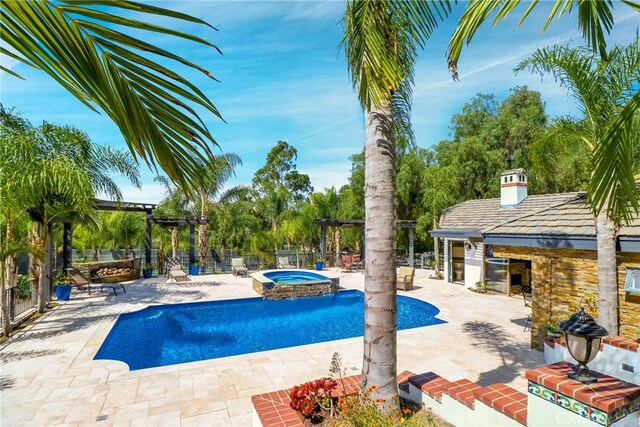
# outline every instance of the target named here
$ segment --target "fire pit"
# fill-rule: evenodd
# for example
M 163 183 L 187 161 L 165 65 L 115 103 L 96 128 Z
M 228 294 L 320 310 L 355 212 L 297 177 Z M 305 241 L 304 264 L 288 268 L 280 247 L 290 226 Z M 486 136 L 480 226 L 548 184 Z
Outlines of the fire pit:
M 140 275 L 141 259 L 139 258 L 132 259 L 109 261 L 104 261 L 84 263 L 74 263 L 73 266 L 78 268 L 85 277 L 89 277 L 94 281 L 98 283 L 113 283 L 137 279 Z

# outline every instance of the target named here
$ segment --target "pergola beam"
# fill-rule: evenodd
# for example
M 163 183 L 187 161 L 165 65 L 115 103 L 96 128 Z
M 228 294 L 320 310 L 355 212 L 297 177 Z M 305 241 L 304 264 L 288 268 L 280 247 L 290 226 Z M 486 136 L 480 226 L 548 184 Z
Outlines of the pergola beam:
M 324 218 L 322 219 L 317 219 L 315 223 L 321 227 L 321 253 L 323 258 L 326 258 L 326 235 L 328 226 L 333 226 L 346 228 L 353 227 L 359 227 L 363 228 L 362 239 L 361 255 L 364 256 L 364 246 L 365 242 L 364 229 L 365 221 L 360 219 L 332 219 Z M 414 265 L 413 255 L 414 253 L 414 231 L 417 225 L 417 220 L 396 220 L 396 228 L 408 229 L 409 237 L 409 264 L 412 268 Z
M 344 227 L 346 228 L 351 227 L 364 227 L 365 221 L 360 219 L 349 219 L 345 220 L 341 219 L 317 219 L 316 224 L 320 225 Z M 406 229 L 415 229 L 417 225 L 417 221 L 413 220 L 396 220 L 396 227 Z
M 187 225 L 192 226 L 205 224 L 209 224 L 209 220 L 205 218 L 166 218 L 150 217 L 149 220 L 151 224 L 158 225 L 162 227 L 174 227 Z

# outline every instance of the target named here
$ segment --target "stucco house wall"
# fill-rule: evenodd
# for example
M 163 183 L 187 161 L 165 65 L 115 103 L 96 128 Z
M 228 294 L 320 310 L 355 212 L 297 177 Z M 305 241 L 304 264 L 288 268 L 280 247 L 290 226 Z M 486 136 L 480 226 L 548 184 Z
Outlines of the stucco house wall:
M 483 276 L 484 268 L 484 259 L 483 255 L 484 251 L 484 244 L 479 241 L 465 247 L 465 287 L 469 288 L 471 287 L 475 287 L 476 283 L 480 281 L 484 281 L 484 274 Z

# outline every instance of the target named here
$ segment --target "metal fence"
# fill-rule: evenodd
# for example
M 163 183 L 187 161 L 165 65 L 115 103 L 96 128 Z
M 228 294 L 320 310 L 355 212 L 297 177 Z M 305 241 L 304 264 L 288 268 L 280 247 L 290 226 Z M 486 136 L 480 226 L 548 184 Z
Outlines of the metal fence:
M 22 290 L 15 287 L 5 291 L 9 308 L 10 316 L 12 322 L 16 320 L 20 315 L 29 310 L 35 307 L 35 303 L 32 301 L 32 297 L 30 289 L 27 295 Z M 2 319 L 0 315 L 0 325 L 2 325 Z
M 238 251 L 229 250 L 223 257 L 216 252 L 210 252 L 207 256 L 204 263 L 200 265 L 200 274 L 219 273 L 226 273 L 232 271 L 232 259 L 242 257 L 249 271 L 254 271 L 266 269 L 274 269 L 278 268 L 279 259 L 285 258 L 288 264 L 301 268 L 306 268 L 311 267 L 314 258 L 307 254 L 297 252 L 293 250 L 286 250 L 275 252 L 266 252 L 258 255 L 254 254 L 244 254 Z M 190 266 L 189 254 L 185 251 L 179 251 L 177 258 L 183 270 L 187 271 Z M 157 266 L 157 252 L 153 251 L 151 260 Z M 163 272 L 158 272 L 157 268 L 152 272 L 156 273 L 166 274 L 166 262 Z M 196 261 L 201 262 L 200 258 L 196 253 Z M 171 258 L 170 254 L 167 258 Z

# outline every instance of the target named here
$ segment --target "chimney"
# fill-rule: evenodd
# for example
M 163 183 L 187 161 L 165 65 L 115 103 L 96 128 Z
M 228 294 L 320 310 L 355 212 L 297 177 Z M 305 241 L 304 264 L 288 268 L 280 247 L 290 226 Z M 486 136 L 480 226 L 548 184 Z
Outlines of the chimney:
M 502 173 L 500 177 L 501 201 L 501 208 L 514 208 L 527 197 L 527 175 L 523 168 L 516 169 L 508 170 Z

